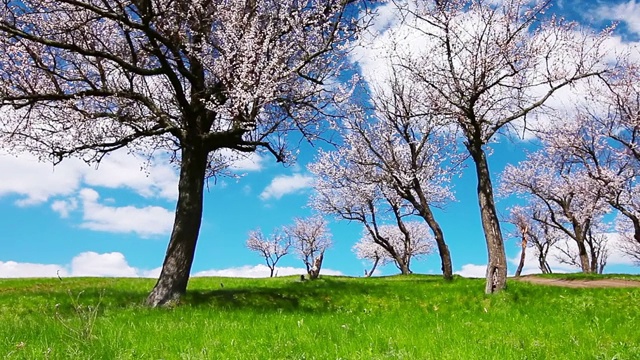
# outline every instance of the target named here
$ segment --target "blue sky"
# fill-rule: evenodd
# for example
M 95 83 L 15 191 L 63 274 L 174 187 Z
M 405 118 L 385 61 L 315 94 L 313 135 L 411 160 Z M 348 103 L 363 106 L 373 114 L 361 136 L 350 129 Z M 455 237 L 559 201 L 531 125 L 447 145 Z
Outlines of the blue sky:
M 162 159 L 157 159 L 145 171 L 141 171 L 144 161 L 122 152 L 113 153 L 97 168 L 72 159 L 54 167 L 26 154 L 8 155 L 0 151 L 0 277 L 33 276 L 85 276 L 157 276 L 164 256 L 173 219 L 177 182 L 176 170 Z M 296 165 L 284 167 L 266 154 L 256 154 L 235 163 L 233 171 L 241 177 L 211 179 L 206 193 L 203 221 L 192 274 L 207 275 L 256 276 L 268 274 L 261 258 L 244 247 L 247 233 L 258 226 L 267 234 L 277 227 L 292 223 L 294 218 L 308 216 L 311 212 L 307 205 L 312 179 L 305 166 L 313 159 L 316 149 L 303 143 Z M 470 165 L 454 184 L 457 201 L 436 214 L 451 250 L 455 271 L 468 276 L 483 276 L 486 252 L 475 191 L 477 181 Z M 640 40 L 640 1 L 595 1 L 559 0 L 551 11 L 599 28 L 613 21 L 621 21 L 618 33 L 624 43 Z M 362 234 L 360 225 L 331 219 L 330 227 L 335 245 L 325 254 L 324 273 L 360 276 L 368 265 L 357 259 L 350 249 Z M 494 145 L 490 163 L 495 186 L 505 164 L 522 160 L 527 143 L 506 140 Z M 439 273 L 439 257 L 435 254 L 413 263 L 412 270 L 418 273 Z M 640 268 L 629 266 L 630 262 L 614 254 L 609 262 L 606 272 L 640 272 Z M 279 275 L 302 271 L 303 263 L 292 254 L 281 259 Z M 519 252 L 515 240 L 506 240 L 507 256 L 515 261 Z M 380 274 L 394 274 L 398 271 L 391 265 L 381 269 Z M 501 201 L 498 209 L 504 213 L 509 203 Z M 569 270 L 563 267 L 552 261 L 553 270 Z M 510 263 L 510 274 L 517 264 Z

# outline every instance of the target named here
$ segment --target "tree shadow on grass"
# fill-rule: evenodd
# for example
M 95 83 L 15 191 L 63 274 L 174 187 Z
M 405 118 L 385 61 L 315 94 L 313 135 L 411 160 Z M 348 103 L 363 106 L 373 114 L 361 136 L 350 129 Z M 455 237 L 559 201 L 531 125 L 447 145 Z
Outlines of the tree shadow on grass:
M 338 278 L 324 277 L 318 280 L 308 281 L 293 280 L 281 283 L 274 287 L 257 287 L 249 286 L 227 287 L 214 290 L 189 290 L 182 302 L 197 307 L 211 307 L 225 309 L 251 309 L 264 311 L 327 312 L 331 312 L 346 304 L 353 306 L 351 302 L 354 296 L 361 298 L 365 296 L 383 299 L 395 288 L 394 284 L 380 281 L 352 280 Z M 406 279 L 412 281 L 416 279 Z
M 346 306 L 353 307 L 353 298 L 365 296 L 374 301 L 384 301 L 391 293 L 398 292 L 397 282 L 407 281 L 412 283 L 411 288 L 418 282 L 431 284 L 436 288 L 448 284 L 438 277 L 414 276 L 381 278 L 351 278 L 326 276 L 314 281 L 301 281 L 296 277 L 256 280 L 246 280 L 218 278 L 199 278 L 190 288 L 180 302 L 179 306 L 207 307 L 223 310 L 252 310 L 282 312 L 304 311 L 315 312 L 331 312 Z M 113 310 L 142 307 L 152 285 L 152 281 L 137 279 L 85 279 L 59 280 L 46 279 L 20 283 L 5 284 L 0 295 L 8 303 L 21 304 L 24 311 L 40 308 L 62 313 L 73 313 L 79 306 L 98 306 L 103 310 Z M 228 284 L 222 288 L 221 281 Z M 415 291 L 422 291 L 419 286 Z

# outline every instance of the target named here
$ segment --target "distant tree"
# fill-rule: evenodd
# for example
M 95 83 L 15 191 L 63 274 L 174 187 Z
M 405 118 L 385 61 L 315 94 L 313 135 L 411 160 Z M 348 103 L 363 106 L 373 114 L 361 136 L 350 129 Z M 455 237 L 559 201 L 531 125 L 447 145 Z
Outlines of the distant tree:
M 558 118 L 548 130 L 539 132 L 549 151 L 553 152 L 555 157 L 567 164 L 578 164 L 585 169 L 592 179 L 592 190 L 600 192 L 606 201 L 626 219 L 623 239 L 633 241 L 640 247 L 640 159 L 640 63 L 628 61 L 617 72 L 600 77 L 603 81 L 593 82 L 587 101 L 576 109 L 574 115 L 569 117 L 570 121 Z
M 318 194 L 311 204 L 320 211 L 363 223 L 376 243 L 384 248 L 405 274 L 409 272 L 403 253 L 398 251 L 397 245 L 385 240 L 385 236 L 380 234 L 377 227 L 383 223 L 380 218 L 387 213 L 396 228 L 402 228 L 402 218 L 412 214 L 420 216 L 431 230 L 440 256 L 443 278 L 450 280 L 453 276 L 451 256 L 442 230 L 433 212 L 433 207 L 443 207 L 454 198 L 449 185 L 451 178 L 459 173 L 461 157 L 457 155 L 455 132 L 443 118 L 423 105 L 420 92 L 409 82 L 401 80 L 400 70 L 391 68 L 387 77 L 370 86 L 369 92 L 371 108 L 352 109 L 349 116 L 344 118 L 339 126 L 342 143 L 338 150 L 320 154 L 309 168 L 318 178 L 315 188 Z
M 515 277 L 519 277 L 524 267 L 526 258 L 526 252 L 529 242 L 529 234 L 531 230 L 531 221 L 524 212 L 523 208 L 519 207 L 514 207 L 510 209 L 510 216 L 506 220 L 506 222 L 510 223 L 516 228 L 512 236 L 518 238 L 520 241 L 521 252 L 518 266 L 515 272 Z
M 596 248 L 599 243 L 592 235 L 604 215 L 609 212 L 609 207 L 601 193 L 593 190 L 593 180 L 586 171 L 578 166 L 572 167 L 554 158 L 548 153 L 541 151 L 528 156 L 527 160 L 515 165 L 507 165 L 502 175 L 502 192 L 525 195 L 528 199 L 539 204 L 540 213 L 533 219 L 545 225 L 561 231 L 573 240 L 577 247 L 577 260 L 582 271 L 586 273 L 598 271 L 599 261 L 598 256 L 605 254 Z
M 594 232 L 590 227 L 585 235 L 585 241 L 586 247 L 589 253 L 590 268 L 590 272 L 600 274 L 602 274 L 607 262 L 609 255 L 609 251 L 607 238 L 606 234 Z M 565 242 L 563 246 L 559 246 L 560 255 L 556 256 L 557 260 L 565 264 L 582 269 L 582 263 L 580 255 L 569 243 Z
M 521 255 L 518 267 L 515 272 L 515 276 L 521 275 L 525 262 L 527 248 L 532 248 L 537 259 L 539 269 L 544 274 L 553 273 L 547 259 L 550 250 L 556 246 L 561 240 L 566 238 L 565 234 L 556 228 L 549 225 L 549 217 L 543 204 L 535 199 L 528 199 L 528 203 L 523 206 L 515 206 L 510 209 L 510 215 L 505 221 L 514 225 L 515 230 L 506 236 L 516 238 L 521 241 Z
M 374 241 L 367 241 L 373 238 L 366 238 L 364 237 L 354 245 L 352 249 L 358 259 L 370 260 L 373 264 L 369 270 L 365 269 L 364 272 L 365 277 L 371 277 L 374 273 L 378 265 L 383 266 L 393 261 L 393 259 L 387 251 L 387 250 Z
M 259 229 L 250 231 L 246 243 L 247 248 L 260 254 L 264 258 L 266 263 L 270 270 L 270 277 L 273 277 L 276 266 L 278 262 L 283 256 L 287 255 L 292 244 L 291 242 L 291 238 L 282 232 L 276 230 L 268 239 Z
M 385 48 L 395 65 L 407 71 L 412 82 L 421 87 L 422 97 L 437 112 L 454 120 L 463 134 L 463 142 L 475 165 L 478 201 L 488 252 L 485 293 L 491 293 L 506 288 L 507 264 L 503 240 L 495 205 L 493 189 L 487 157 L 488 145 L 500 134 L 509 133 L 509 129 L 533 119 L 533 114 L 542 110 L 545 103 L 557 91 L 581 80 L 604 72 L 602 43 L 608 35 L 608 31 L 598 35 L 579 30 L 575 25 L 544 14 L 550 1 L 511 0 L 504 1 L 476 0 L 455 0 L 445 1 L 412 0 L 398 3 L 402 14 L 403 26 L 393 34 L 391 29 L 381 36 L 387 36 L 392 44 Z M 421 47 L 409 46 L 402 42 L 408 39 Z
M 146 303 L 152 307 L 177 300 L 186 290 L 200 228 L 205 178 L 226 169 L 231 159 L 219 150 L 230 149 L 234 157 L 261 150 L 271 152 L 279 162 L 287 160 L 286 132 L 298 130 L 311 141 L 322 131 L 321 123 L 337 99 L 335 80 L 341 72 L 342 57 L 349 48 L 349 40 L 362 29 L 353 0 L 300 1 L 294 0 L 102 0 L 22 0 L 1 2 L 0 8 L 0 146 L 17 151 L 29 151 L 56 162 L 73 155 L 95 164 L 111 151 L 124 148 L 151 156 L 156 152 L 169 152 L 180 170 L 175 220 L 161 274 Z
M 402 226 L 392 225 L 381 225 L 378 229 L 378 235 L 386 239 L 394 247 L 394 253 L 399 254 L 400 262 L 390 255 L 388 251 L 378 244 L 370 231 L 365 229 L 363 236 L 354 246 L 353 248 L 358 258 L 373 261 L 373 266 L 366 276 L 370 276 L 373 272 L 378 264 L 383 265 L 387 263 L 393 262 L 402 273 L 413 273 L 410 269 L 411 260 L 419 258 L 432 253 L 434 248 L 434 243 L 433 236 L 429 227 L 426 223 L 419 221 L 410 221 L 406 222 L 402 222 Z
M 306 267 L 307 273 L 310 279 L 315 279 L 319 276 L 324 258 L 325 251 L 332 246 L 331 235 L 327 227 L 327 222 L 320 216 L 316 215 L 308 218 L 296 218 L 293 225 L 284 228 L 284 232 L 290 237 L 292 245 L 298 256 L 304 263 Z

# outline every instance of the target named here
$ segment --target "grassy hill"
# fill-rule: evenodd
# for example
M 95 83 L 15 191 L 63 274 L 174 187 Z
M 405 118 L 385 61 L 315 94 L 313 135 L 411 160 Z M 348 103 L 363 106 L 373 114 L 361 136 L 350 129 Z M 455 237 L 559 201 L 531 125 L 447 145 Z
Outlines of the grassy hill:
M 572 289 L 537 285 L 511 281 L 506 292 L 491 296 L 483 295 L 483 280 L 458 278 L 453 283 L 444 283 L 439 277 L 414 275 L 405 277 L 365 278 L 327 277 L 311 282 L 302 282 L 296 277 L 266 279 L 196 278 L 191 281 L 188 295 L 180 306 L 167 309 L 148 309 L 141 305 L 154 280 L 113 278 L 25 279 L 0 279 L 0 358 L 9 359 L 388 359 L 640 359 L 640 288 L 614 289 Z

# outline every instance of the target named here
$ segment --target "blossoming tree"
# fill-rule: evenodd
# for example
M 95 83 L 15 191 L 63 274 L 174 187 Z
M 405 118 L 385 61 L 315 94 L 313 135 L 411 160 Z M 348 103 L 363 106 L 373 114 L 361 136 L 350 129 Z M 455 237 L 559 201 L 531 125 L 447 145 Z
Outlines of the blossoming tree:
M 267 238 L 260 229 L 250 231 L 246 243 L 247 248 L 261 255 L 264 259 L 270 271 L 270 277 L 273 277 L 277 264 L 282 257 L 288 254 L 292 244 L 291 238 L 281 231 L 276 231 Z
M 386 30 L 382 35 L 389 39 L 388 53 L 395 65 L 409 72 L 411 80 L 420 85 L 424 97 L 438 113 L 446 115 L 456 123 L 462 133 L 464 145 L 474 164 L 477 180 L 477 196 L 488 253 L 485 293 L 491 293 L 506 288 L 507 267 L 505 249 L 494 199 L 494 194 L 487 156 L 489 144 L 502 134 L 508 133 L 515 124 L 529 121 L 557 91 L 581 80 L 603 72 L 601 43 L 608 36 L 607 32 L 597 35 L 580 30 L 576 25 L 545 14 L 549 1 L 509 0 L 502 1 L 476 0 L 459 0 L 443 1 L 411 0 L 406 2 L 398 2 L 403 24 L 399 29 Z
M 370 231 L 365 230 L 361 239 L 354 245 L 353 249 L 359 259 L 366 259 L 373 263 L 372 268 L 366 272 L 366 276 L 371 276 L 375 270 L 377 265 L 382 265 L 393 262 L 399 270 L 403 271 L 406 268 L 411 273 L 410 266 L 411 260 L 420 258 L 433 252 L 434 246 L 433 236 L 429 227 L 424 221 L 408 221 L 402 223 L 402 226 L 390 225 L 381 225 L 378 230 L 379 236 L 385 238 L 394 250 L 393 252 L 398 255 L 401 261 L 391 256 L 389 252 L 378 243 Z
M 298 218 L 294 219 L 294 224 L 284 228 L 285 234 L 290 237 L 291 243 L 299 258 L 304 262 L 308 275 L 310 279 L 315 279 L 319 277 L 324 257 L 325 251 L 332 246 L 331 234 L 327 226 L 327 220 L 318 215 L 307 218 Z
M 109 152 L 123 148 L 151 156 L 157 151 L 171 153 L 180 170 L 175 220 L 161 274 L 146 302 L 152 307 L 177 300 L 186 290 L 201 222 L 204 184 L 206 177 L 224 168 L 228 159 L 221 156 L 220 149 L 230 149 L 237 154 L 262 150 L 272 153 L 279 162 L 287 159 L 286 131 L 298 130 L 313 141 L 320 120 L 327 114 L 328 105 L 336 100 L 333 83 L 340 73 L 339 58 L 347 49 L 348 41 L 359 31 L 361 23 L 347 12 L 352 0 L 150 0 L 23 0 L 1 2 L 0 14 L 0 146 L 18 151 L 29 151 L 56 162 L 70 156 L 77 156 L 89 162 L 97 162 Z

